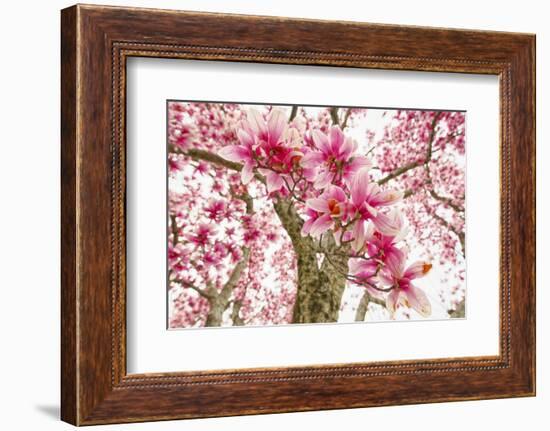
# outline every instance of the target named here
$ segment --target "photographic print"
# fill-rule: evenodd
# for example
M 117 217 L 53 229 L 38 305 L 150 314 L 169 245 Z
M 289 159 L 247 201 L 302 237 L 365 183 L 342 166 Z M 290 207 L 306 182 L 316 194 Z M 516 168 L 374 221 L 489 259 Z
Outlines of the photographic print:
M 294 324 L 338 323 L 464 318 L 466 306 L 465 224 L 466 112 L 384 108 L 262 104 L 169 100 L 167 104 L 167 305 L 169 329 Z

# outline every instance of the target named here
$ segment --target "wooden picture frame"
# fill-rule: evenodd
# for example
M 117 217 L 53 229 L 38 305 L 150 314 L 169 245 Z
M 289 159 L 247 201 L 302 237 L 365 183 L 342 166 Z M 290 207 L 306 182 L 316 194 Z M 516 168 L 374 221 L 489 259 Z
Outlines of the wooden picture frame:
M 524 396 L 535 395 L 535 35 L 523 34 L 232 15 L 79 5 L 62 10 L 61 41 L 62 56 L 61 99 L 62 238 L 61 417 L 66 422 L 81 425 L 361 407 Z M 500 352 L 498 356 L 274 368 L 128 375 L 126 371 L 125 189 L 125 135 L 126 59 L 132 56 L 355 67 L 381 69 L 491 74 L 500 77 L 501 184 L 500 209 Z

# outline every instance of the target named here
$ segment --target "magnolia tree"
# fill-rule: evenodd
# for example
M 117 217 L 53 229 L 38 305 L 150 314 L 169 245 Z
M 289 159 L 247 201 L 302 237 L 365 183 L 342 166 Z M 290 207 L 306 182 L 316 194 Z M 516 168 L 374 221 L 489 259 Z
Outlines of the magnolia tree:
M 442 279 L 439 302 L 453 315 L 461 315 L 464 291 L 464 114 L 455 112 L 407 111 L 374 111 L 362 109 L 253 107 L 244 105 L 171 102 L 169 106 L 168 144 L 169 148 L 169 275 L 170 327 L 338 322 L 348 306 L 353 308 L 355 320 L 365 320 L 370 311 L 383 311 L 389 317 L 410 317 L 411 312 L 426 317 L 432 315 L 432 302 L 417 281 L 437 266 Z M 364 128 L 365 119 L 375 112 L 379 119 L 377 131 Z M 346 290 L 359 293 L 346 299 Z

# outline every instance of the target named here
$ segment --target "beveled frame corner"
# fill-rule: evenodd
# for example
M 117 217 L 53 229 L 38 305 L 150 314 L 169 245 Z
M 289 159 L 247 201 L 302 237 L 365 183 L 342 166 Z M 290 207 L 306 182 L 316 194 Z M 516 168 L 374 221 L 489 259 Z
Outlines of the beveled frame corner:
M 78 5 L 62 11 L 62 105 L 62 300 L 62 386 L 61 419 L 76 425 L 373 406 L 535 395 L 535 39 L 534 35 L 234 15 Z M 128 375 L 126 371 L 125 165 L 126 143 L 126 59 L 134 56 L 387 69 L 492 74 L 500 77 L 501 134 L 500 351 L 498 356 L 254 369 Z

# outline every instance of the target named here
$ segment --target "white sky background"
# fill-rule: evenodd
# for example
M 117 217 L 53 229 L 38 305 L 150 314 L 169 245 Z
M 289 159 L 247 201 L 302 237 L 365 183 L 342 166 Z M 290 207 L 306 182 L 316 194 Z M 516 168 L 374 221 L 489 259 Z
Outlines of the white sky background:
M 450 270 L 456 272 L 460 269 L 448 266 L 444 268 L 439 265 L 435 264 L 429 274 L 423 278 L 415 280 L 414 284 L 425 292 L 431 302 L 432 312 L 429 317 L 424 317 L 413 310 L 400 308 L 396 313 L 394 319 L 399 320 L 408 319 L 404 312 L 405 310 L 412 320 L 437 320 L 449 318 L 446 304 L 450 303 L 450 297 L 445 294 L 446 288 L 450 289 L 452 284 L 442 285 L 441 280 L 445 277 L 444 270 Z M 385 109 L 367 108 L 367 114 L 356 120 L 349 123 L 345 133 L 357 141 L 359 148 L 358 152 L 364 154 L 369 150 L 366 135 L 367 130 L 376 133 L 372 142 L 378 142 L 383 135 L 385 126 L 391 122 L 394 113 L 393 109 Z M 340 313 L 338 322 L 355 322 L 356 307 L 363 293 L 362 287 L 348 283 L 341 302 L 347 304 Z M 392 319 L 386 309 L 375 304 L 370 304 L 366 317 L 366 321 L 387 321 Z M 408 245 L 415 244 L 409 250 L 408 263 L 418 260 L 426 259 L 428 253 L 416 244 L 411 231 L 406 239 Z M 272 289 L 278 283 L 276 271 L 269 271 L 262 284 Z M 180 175 L 170 181 L 170 190 L 177 191 L 183 191 L 184 186 Z M 315 118 L 326 107 L 303 107 L 308 117 Z M 266 254 L 266 262 L 269 262 L 279 246 L 278 242 L 269 245 Z M 255 199 L 255 209 L 257 210 L 263 205 L 269 205 L 269 203 L 260 199 Z M 179 293 L 179 288 L 169 290 L 169 304 L 172 298 Z M 204 187 L 211 189 L 210 178 L 204 177 Z M 266 109 L 261 105 L 247 105 L 258 110 Z M 291 107 L 283 106 L 277 106 L 277 108 L 286 110 L 289 115 Z M 227 309 L 226 314 L 228 324 L 231 310 Z M 464 265 L 463 259 L 459 258 L 459 265 Z M 439 296 L 443 292 L 443 303 Z M 246 109 L 246 104 L 241 105 Z M 169 312 L 173 311 L 170 306 Z

